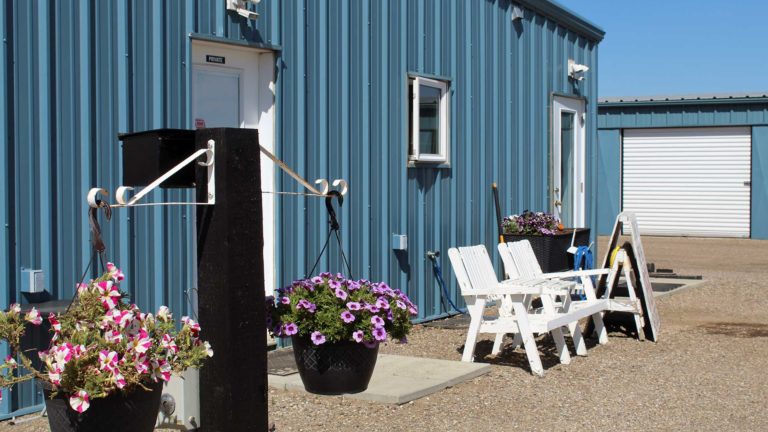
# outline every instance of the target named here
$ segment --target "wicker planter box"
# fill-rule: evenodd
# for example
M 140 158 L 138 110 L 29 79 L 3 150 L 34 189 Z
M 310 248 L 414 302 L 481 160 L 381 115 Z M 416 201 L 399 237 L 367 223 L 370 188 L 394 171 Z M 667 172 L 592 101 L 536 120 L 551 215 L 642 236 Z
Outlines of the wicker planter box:
M 567 250 L 570 246 L 573 233 L 573 229 L 565 229 L 563 233 L 552 236 L 504 234 L 504 238 L 506 242 L 525 240 L 530 242 L 539 263 L 544 273 L 569 270 L 573 268 L 573 255 L 567 253 Z M 581 228 L 577 230 L 574 246 L 586 246 L 589 244 L 590 228 Z

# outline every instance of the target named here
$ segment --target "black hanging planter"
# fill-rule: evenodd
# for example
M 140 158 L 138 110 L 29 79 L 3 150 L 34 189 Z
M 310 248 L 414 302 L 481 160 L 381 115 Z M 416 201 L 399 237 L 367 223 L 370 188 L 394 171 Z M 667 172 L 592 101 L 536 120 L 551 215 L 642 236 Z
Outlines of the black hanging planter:
M 292 336 L 293 349 L 298 371 L 306 390 L 311 393 L 326 395 L 333 395 L 349 393 L 358 393 L 366 390 L 372 375 L 376 363 L 378 351 L 378 344 L 373 348 L 367 348 L 362 343 L 352 342 L 325 343 L 321 345 L 314 345 L 308 338 Z
M 147 391 L 139 388 L 128 394 L 118 392 L 105 398 L 97 398 L 91 399 L 89 409 L 82 413 L 78 413 L 69 406 L 68 396 L 61 392 L 51 400 L 50 396 L 52 392 L 49 388 L 44 388 L 45 402 L 50 427 L 52 432 L 95 432 L 103 431 L 120 432 L 151 432 L 156 424 L 163 384 L 159 382 L 148 386 L 153 391 Z

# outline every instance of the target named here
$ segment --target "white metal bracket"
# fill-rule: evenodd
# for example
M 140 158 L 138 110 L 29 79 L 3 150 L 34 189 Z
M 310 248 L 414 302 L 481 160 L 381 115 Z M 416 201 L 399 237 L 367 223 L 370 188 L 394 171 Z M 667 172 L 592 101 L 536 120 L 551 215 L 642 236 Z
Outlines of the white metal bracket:
M 317 179 L 314 183 L 320 186 L 319 190 L 299 175 L 278 158 L 271 152 L 262 146 L 260 146 L 260 151 L 276 164 L 281 169 L 307 189 L 311 193 L 287 192 L 283 192 L 263 191 L 263 193 L 281 194 L 288 195 L 303 195 L 321 197 L 328 197 L 330 190 L 328 179 Z M 336 188 L 341 196 L 346 195 L 349 187 L 347 181 L 343 179 L 335 179 L 332 184 Z
M 119 186 L 115 193 L 116 204 L 109 205 L 113 207 L 156 206 L 169 205 L 211 205 L 215 204 L 215 169 L 214 165 L 215 157 L 215 140 L 208 140 L 206 148 L 198 150 L 148 185 L 135 195 L 126 200 L 126 193 L 134 189 L 133 187 L 125 186 Z M 197 162 L 198 165 L 207 167 L 207 200 L 204 202 L 173 202 L 151 203 L 138 203 L 141 199 L 155 189 L 162 183 L 187 165 L 193 162 L 204 153 L 206 156 L 206 161 Z M 90 189 L 87 195 L 87 201 L 89 206 L 95 208 L 99 206 L 96 201 L 98 195 L 109 195 L 109 192 L 105 189 L 99 187 Z

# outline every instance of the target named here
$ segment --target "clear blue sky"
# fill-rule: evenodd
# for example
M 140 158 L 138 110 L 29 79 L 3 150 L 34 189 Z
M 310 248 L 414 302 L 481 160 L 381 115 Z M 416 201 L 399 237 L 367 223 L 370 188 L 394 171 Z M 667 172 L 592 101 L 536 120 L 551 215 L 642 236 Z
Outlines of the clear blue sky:
M 671 94 L 768 92 L 768 0 L 555 0 L 560 4 L 595 24 L 607 33 L 599 48 L 599 96 L 640 96 Z

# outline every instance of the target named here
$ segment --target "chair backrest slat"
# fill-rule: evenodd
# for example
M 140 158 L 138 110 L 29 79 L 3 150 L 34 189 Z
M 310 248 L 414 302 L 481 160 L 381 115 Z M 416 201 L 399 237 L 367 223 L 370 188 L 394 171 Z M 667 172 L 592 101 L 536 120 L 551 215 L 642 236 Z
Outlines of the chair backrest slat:
M 467 274 L 465 266 L 461 256 L 457 248 L 450 248 L 448 252 L 449 258 L 455 275 L 459 284 L 460 291 L 461 290 L 463 294 L 469 292 L 474 288 Z
M 511 252 L 509 248 L 509 243 L 499 243 L 497 247 L 498 250 L 503 263 L 506 276 L 509 279 L 516 279 L 520 278 L 520 272 L 517 267 L 514 260 Z
M 521 241 L 506 243 L 509 249 L 513 260 L 519 272 L 521 277 L 525 277 L 532 278 L 540 276 L 543 273 L 533 250 L 528 240 L 521 240 Z
M 467 274 L 473 286 L 484 287 L 493 287 L 497 285 L 498 281 L 492 263 L 484 245 L 476 245 L 478 246 L 460 247 L 459 250 L 460 254 L 467 270 Z

